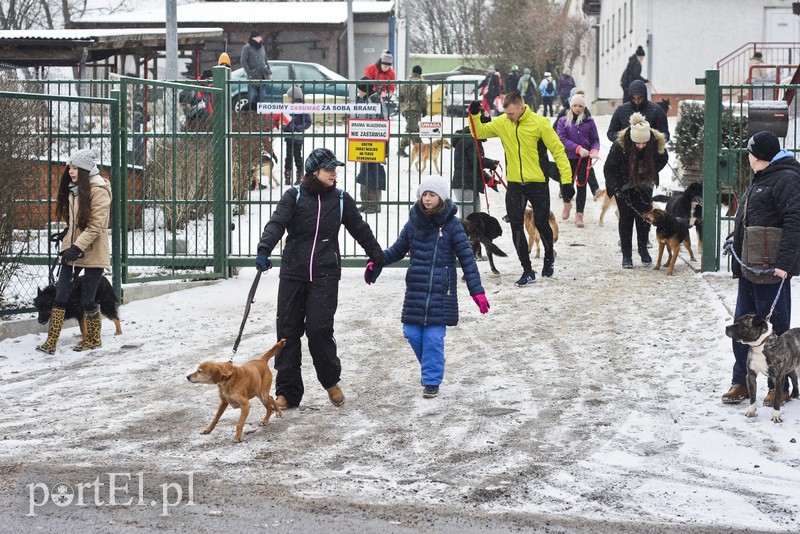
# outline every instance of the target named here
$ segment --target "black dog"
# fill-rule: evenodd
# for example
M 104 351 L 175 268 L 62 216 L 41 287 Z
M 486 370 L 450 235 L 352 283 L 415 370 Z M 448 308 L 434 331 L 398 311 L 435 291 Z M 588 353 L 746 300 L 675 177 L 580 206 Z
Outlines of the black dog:
M 787 375 L 792 383 L 791 397 L 798 398 L 798 385 L 797 370 L 800 366 L 800 328 L 793 328 L 778 336 L 773 332 L 771 323 L 754 314 L 748 314 L 741 317 L 733 324 L 726 327 L 726 336 L 750 347 L 747 359 L 747 383 L 750 400 L 750 405 L 744 414 L 750 418 L 756 415 L 757 376 L 760 372 L 773 380 L 776 389 L 773 403 L 772 422 L 782 422 L 780 410 L 782 402 L 784 380 Z
M 654 270 L 659 270 L 661 266 L 664 248 L 668 249 L 668 257 L 666 262 L 669 266 L 667 275 L 673 275 L 674 268 L 680 249 L 682 243 L 689 252 L 691 261 L 696 261 L 691 248 L 691 242 L 689 236 L 689 227 L 687 221 L 681 218 L 675 217 L 663 210 L 659 209 L 654 209 L 643 214 L 644 218 L 656 227 L 656 236 L 659 246 L 658 258 Z
M 653 196 L 653 200 L 659 202 L 666 202 L 665 211 L 675 217 L 686 219 L 690 227 L 694 227 L 696 231 L 698 246 L 698 251 L 702 253 L 702 211 L 703 207 L 702 200 L 703 189 L 702 182 L 694 182 L 687 187 L 683 192 L 677 195 L 669 197 L 662 195 Z
M 120 304 L 111 284 L 106 277 L 101 277 L 96 296 L 96 300 L 100 307 L 101 314 L 114 322 L 116 328 L 115 335 L 121 335 L 122 331 L 119 319 L 118 309 Z M 86 332 L 83 307 L 80 301 L 81 290 L 84 277 L 79 275 L 73 282 L 65 311 L 65 319 L 78 319 L 83 338 Z M 56 296 L 56 288 L 53 284 L 42 289 L 37 289 L 37 296 L 34 300 L 34 305 L 38 311 L 38 323 L 47 324 L 50 319 Z
M 669 99 L 664 99 L 662 98 L 659 102 L 655 103 L 664 111 L 665 115 L 668 114 L 671 107 L 671 103 Z
M 508 256 L 491 241 L 502 235 L 502 227 L 497 219 L 483 212 L 473 212 L 461 221 L 476 259 L 482 258 L 480 245 L 483 244 L 486 249 L 489 262 L 491 269 L 494 274 L 499 274 L 499 272 L 495 267 L 493 260 L 493 254 L 503 257 Z

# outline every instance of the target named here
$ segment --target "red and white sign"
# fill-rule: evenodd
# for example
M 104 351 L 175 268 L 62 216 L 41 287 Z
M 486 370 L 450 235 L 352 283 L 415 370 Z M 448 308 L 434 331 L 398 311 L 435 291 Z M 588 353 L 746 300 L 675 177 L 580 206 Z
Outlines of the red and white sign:
M 438 139 L 442 138 L 442 134 L 443 124 L 441 121 L 419 121 L 419 138 L 425 138 Z
M 390 121 L 379 119 L 348 119 L 347 139 L 353 141 L 389 141 L 390 137 Z

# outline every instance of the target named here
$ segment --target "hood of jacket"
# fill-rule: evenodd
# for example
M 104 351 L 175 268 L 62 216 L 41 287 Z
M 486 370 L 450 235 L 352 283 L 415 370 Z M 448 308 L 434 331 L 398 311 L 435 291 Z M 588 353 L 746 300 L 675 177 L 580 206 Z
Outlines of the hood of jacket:
M 651 136 L 656 139 L 657 146 L 656 147 L 658 153 L 664 153 L 666 149 L 666 138 L 664 134 L 650 127 Z M 626 142 L 629 136 L 630 126 L 621 131 L 616 142 L 624 149 L 626 148 Z

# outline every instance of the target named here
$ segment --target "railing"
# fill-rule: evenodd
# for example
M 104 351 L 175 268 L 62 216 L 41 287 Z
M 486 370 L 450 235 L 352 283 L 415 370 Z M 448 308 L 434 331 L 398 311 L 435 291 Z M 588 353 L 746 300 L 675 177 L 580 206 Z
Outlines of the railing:
M 769 65 L 784 65 L 797 67 L 800 62 L 800 42 L 750 42 L 741 46 L 718 61 L 716 67 L 720 74 L 720 84 L 740 84 L 749 83 L 750 77 L 750 59 L 759 51 L 762 55 L 762 60 L 765 65 L 753 65 L 757 67 Z

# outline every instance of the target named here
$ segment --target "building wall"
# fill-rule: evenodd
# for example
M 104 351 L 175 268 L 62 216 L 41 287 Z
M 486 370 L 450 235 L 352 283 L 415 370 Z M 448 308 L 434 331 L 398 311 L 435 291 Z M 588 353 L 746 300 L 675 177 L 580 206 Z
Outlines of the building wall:
M 641 44 L 647 52 L 642 71 L 644 77 L 650 79 L 660 94 L 703 94 L 703 87 L 695 84 L 695 79 L 704 76 L 705 70 L 715 68 L 718 61 L 747 42 L 765 40 L 765 12 L 767 8 L 791 11 L 791 0 L 604 0 L 601 9 L 600 76 L 599 99 L 621 99 L 619 79 L 636 47 Z

